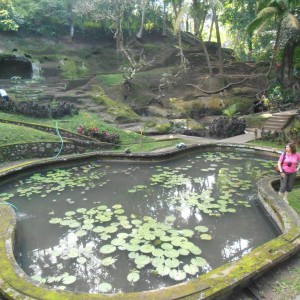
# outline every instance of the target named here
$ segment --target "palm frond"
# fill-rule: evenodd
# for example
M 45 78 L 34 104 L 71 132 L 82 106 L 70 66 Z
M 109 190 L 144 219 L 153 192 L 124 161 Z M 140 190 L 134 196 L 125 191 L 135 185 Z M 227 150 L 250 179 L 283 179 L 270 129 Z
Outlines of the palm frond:
M 184 2 L 176 18 L 174 25 L 174 31 L 177 32 L 180 30 L 180 25 L 182 21 L 184 15 L 188 12 L 189 4 L 186 2 Z
M 300 23 L 296 16 L 290 13 L 286 13 L 282 21 L 284 26 L 287 27 L 292 28 L 296 30 L 300 30 Z
M 247 30 L 248 32 L 252 32 L 255 30 L 260 30 L 261 26 L 268 22 L 275 16 L 278 14 L 278 10 L 276 8 L 272 7 L 266 7 L 259 12 L 257 16 L 248 26 Z
M 258 13 L 258 14 L 256 18 L 258 19 L 260 18 L 267 19 L 280 14 L 279 10 L 275 7 L 267 7 L 263 9 Z
M 265 22 L 265 20 L 263 19 L 256 19 L 258 18 L 254 19 L 249 25 L 248 24 L 247 31 L 250 33 L 260 28 Z

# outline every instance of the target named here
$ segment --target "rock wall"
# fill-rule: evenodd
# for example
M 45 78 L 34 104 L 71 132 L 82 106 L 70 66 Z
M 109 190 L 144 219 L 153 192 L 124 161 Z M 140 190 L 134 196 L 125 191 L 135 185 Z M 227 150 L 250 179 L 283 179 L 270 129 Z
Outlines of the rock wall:
M 11 145 L 0 147 L 0 164 L 9 161 L 15 161 L 23 159 L 34 158 L 49 157 L 53 157 L 59 153 L 61 147 L 61 143 L 57 142 L 42 142 L 38 143 L 31 143 L 23 144 Z M 75 146 L 71 143 L 65 143 L 62 149 L 61 154 L 69 154 L 79 152 L 84 152 L 83 148 Z

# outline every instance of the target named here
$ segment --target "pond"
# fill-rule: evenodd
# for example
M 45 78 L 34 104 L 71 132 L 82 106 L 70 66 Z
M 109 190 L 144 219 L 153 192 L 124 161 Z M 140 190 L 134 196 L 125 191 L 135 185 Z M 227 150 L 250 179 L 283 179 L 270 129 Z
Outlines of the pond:
M 241 152 L 225 152 L 196 152 L 182 157 L 161 162 L 96 161 L 69 167 L 58 168 L 24 176 L 5 183 L 0 189 L 0 197 L 17 207 L 16 259 L 24 271 L 34 279 L 57 289 L 65 289 L 82 293 L 112 293 L 144 291 L 161 288 L 190 280 L 223 264 L 238 259 L 258 246 L 279 235 L 277 229 L 264 214 L 258 203 L 256 183 L 258 179 L 271 174 L 275 164 L 274 159 Z

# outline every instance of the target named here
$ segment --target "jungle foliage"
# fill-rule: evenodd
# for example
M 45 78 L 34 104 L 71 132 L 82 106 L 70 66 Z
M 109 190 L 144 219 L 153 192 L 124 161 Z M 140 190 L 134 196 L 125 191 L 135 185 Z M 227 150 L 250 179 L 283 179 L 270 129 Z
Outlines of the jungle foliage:
M 203 45 L 208 67 L 211 73 L 210 59 L 203 41 L 216 41 L 220 50 L 221 45 L 232 48 L 238 55 L 241 60 L 268 60 L 271 64 L 270 75 L 286 88 L 299 89 L 299 78 L 300 66 L 297 58 L 300 42 L 300 0 L 276 0 L 272 1 L 262 0 L 238 1 L 228 0 L 216 1 L 196 0 L 190 1 L 180 0 L 58 0 L 0 0 L 0 31 L 17 31 L 39 34 L 47 34 L 58 38 L 67 37 L 71 39 L 84 36 L 88 32 L 93 32 L 97 35 L 109 35 L 115 40 L 116 50 L 120 52 L 134 75 L 146 63 L 143 54 L 136 56 L 131 50 L 128 37 L 140 39 L 149 32 L 155 32 L 165 36 L 171 33 L 177 36 L 179 53 L 183 66 L 186 62 L 183 52 L 182 37 L 183 32 L 193 32 Z M 219 73 L 223 72 L 223 60 L 221 51 L 218 51 Z

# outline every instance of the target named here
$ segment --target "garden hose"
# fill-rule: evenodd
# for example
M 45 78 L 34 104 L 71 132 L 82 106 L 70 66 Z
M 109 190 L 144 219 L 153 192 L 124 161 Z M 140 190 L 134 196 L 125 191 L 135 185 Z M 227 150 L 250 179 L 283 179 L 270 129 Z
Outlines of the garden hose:
M 1 203 L 0 204 L 1 205 L 5 205 L 5 204 L 10 206 L 14 208 L 18 211 L 20 210 L 14 205 L 8 202 L 3 202 Z
M 61 146 L 59 151 L 54 157 L 54 158 L 59 156 L 63 148 L 64 142 L 62 136 L 60 134 L 58 127 L 58 123 L 56 120 L 56 132 L 59 137 L 61 140 Z

